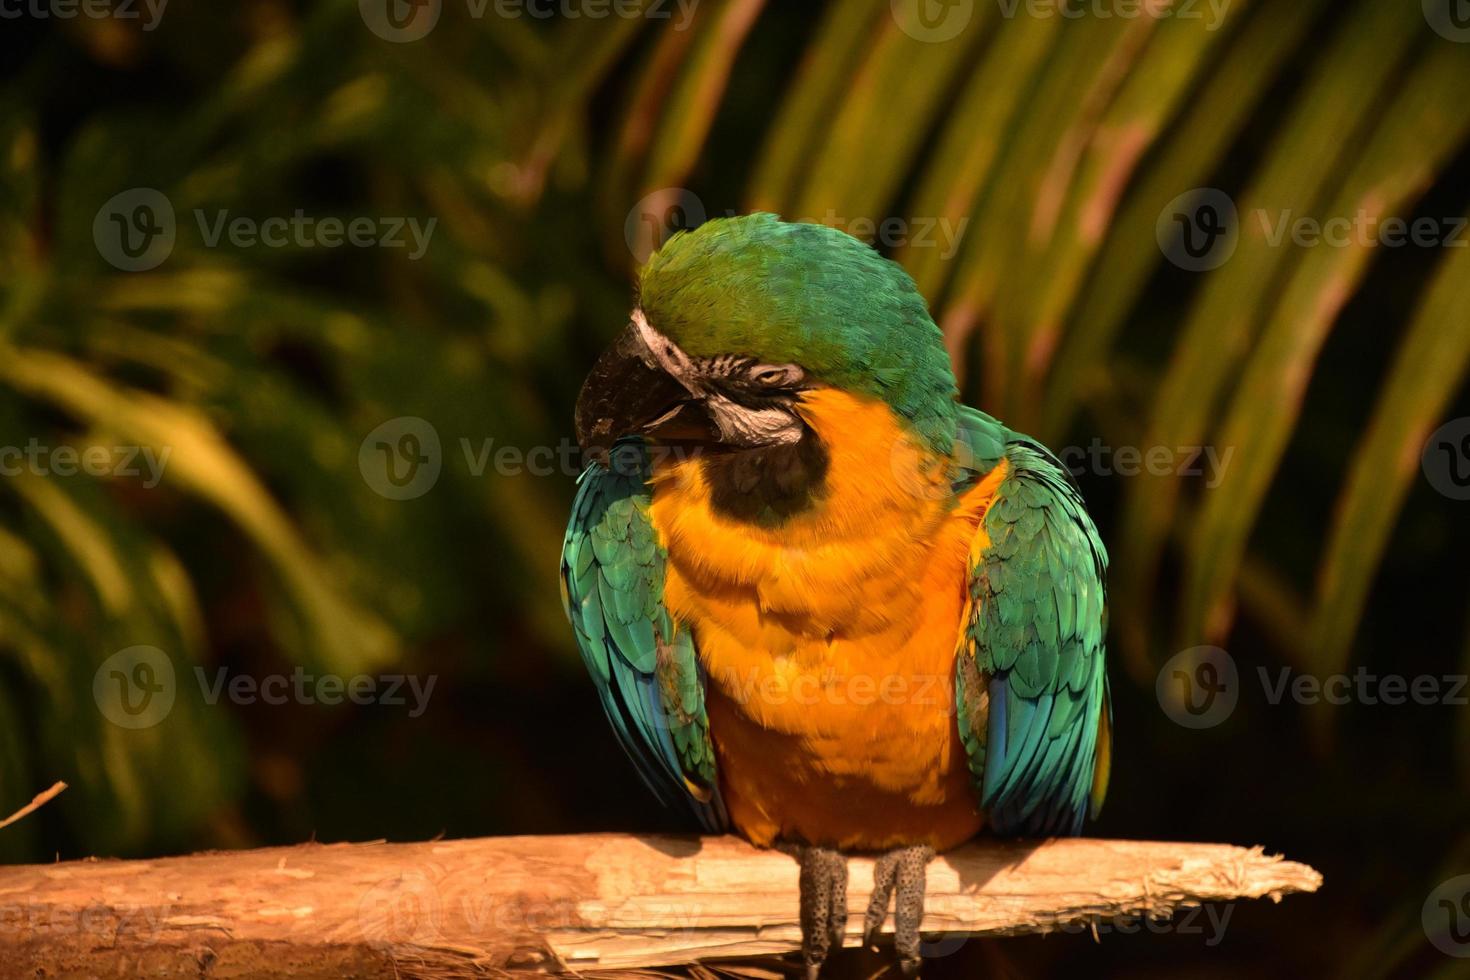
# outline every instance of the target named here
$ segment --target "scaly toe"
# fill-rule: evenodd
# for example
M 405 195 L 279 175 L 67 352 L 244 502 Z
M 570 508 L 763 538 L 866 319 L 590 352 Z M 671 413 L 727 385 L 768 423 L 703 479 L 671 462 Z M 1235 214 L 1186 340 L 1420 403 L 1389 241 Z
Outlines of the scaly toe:
M 848 916 L 848 869 L 846 857 L 838 852 L 832 851 L 833 866 L 829 890 L 828 945 L 829 950 L 842 948 L 844 940 Z
M 895 908 L 895 946 L 901 968 L 907 977 L 917 976 L 921 964 L 920 947 L 920 929 L 924 914 L 927 866 L 935 854 L 934 849 L 923 844 L 898 851 Z
M 899 852 L 891 851 L 880 856 L 875 863 L 874 872 L 874 885 L 864 920 L 863 941 L 864 946 L 877 950 L 878 937 L 888 914 L 892 896 L 896 886 Z
M 789 845 L 781 848 L 795 858 L 800 866 L 800 921 L 803 939 L 802 950 L 807 980 L 816 980 L 824 963 L 832 949 L 841 947 L 846 927 L 848 870 L 845 856 L 831 848 L 801 845 Z

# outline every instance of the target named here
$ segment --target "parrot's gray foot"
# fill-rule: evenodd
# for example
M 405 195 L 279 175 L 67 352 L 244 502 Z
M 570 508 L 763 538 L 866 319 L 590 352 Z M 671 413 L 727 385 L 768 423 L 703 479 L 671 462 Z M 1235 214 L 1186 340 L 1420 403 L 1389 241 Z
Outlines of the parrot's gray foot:
M 900 968 L 906 977 L 917 977 L 921 964 L 919 931 L 924 913 L 927 864 L 935 857 L 935 850 L 927 845 L 912 845 L 892 850 L 882 855 L 875 864 L 874 887 L 865 917 L 863 940 L 865 945 L 875 948 L 878 935 L 887 917 L 890 899 L 894 897 L 895 945 Z
M 816 846 L 786 844 L 780 847 L 798 862 L 800 869 L 800 922 L 802 934 L 802 952 L 807 980 L 815 980 L 830 951 L 841 948 L 847 919 L 847 895 L 848 873 L 846 856 L 834 849 Z

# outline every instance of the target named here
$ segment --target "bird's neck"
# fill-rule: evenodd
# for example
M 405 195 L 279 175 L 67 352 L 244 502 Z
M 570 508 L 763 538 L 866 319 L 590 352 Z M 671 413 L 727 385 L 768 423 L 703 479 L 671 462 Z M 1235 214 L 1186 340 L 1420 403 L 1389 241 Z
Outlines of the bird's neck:
M 801 632 L 880 627 L 906 605 L 923 601 L 915 588 L 938 548 L 949 548 L 950 536 L 942 533 L 952 515 L 949 461 L 937 456 L 880 401 L 827 388 L 806 393 L 798 408 L 814 437 L 787 449 L 720 457 L 670 458 L 656 465 L 652 519 L 670 556 L 669 602 L 674 611 L 696 621 L 726 603 L 789 619 L 791 629 Z M 872 609 L 871 597 L 886 593 L 889 600 L 881 609 Z
M 814 431 L 808 429 L 804 437 L 796 443 L 706 456 L 700 463 L 702 477 L 709 487 L 709 507 L 731 520 L 773 529 L 821 505 L 826 495 L 830 458 L 826 445 Z

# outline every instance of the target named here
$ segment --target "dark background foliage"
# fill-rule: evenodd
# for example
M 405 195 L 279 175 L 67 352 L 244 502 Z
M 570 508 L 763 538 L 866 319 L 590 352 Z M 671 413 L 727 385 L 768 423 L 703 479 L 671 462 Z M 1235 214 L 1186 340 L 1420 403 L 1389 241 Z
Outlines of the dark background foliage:
M 583 373 L 625 317 L 646 239 L 699 218 L 760 208 L 860 231 L 896 217 L 903 232 L 876 243 L 915 272 L 957 356 L 967 399 L 1060 447 L 1214 447 L 1234 453 L 1219 483 L 1084 464 L 1078 478 L 1113 554 L 1112 670 L 1118 734 L 1112 793 L 1095 835 L 1258 843 L 1323 870 L 1320 895 L 1234 907 L 1221 942 L 1207 929 L 973 942 L 934 963 L 934 975 L 1454 975 L 1459 964 L 1426 941 L 1420 910 L 1439 882 L 1470 871 L 1470 727 L 1465 706 L 1273 703 L 1259 673 L 1461 675 L 1470 667 L 1466 502 L 1438 493 L 1419 465 L 1430 432 L 1470 413 L 1470 249 L 1270 244 L 1256 216 L 1380 214 L 1452 222 L 1470 198 L 1470 50 L 1431 2 L 1236 0 L 1219 13 L 1178 3 L 1161 17 L 1098 16 L 1095 3 L 1052 17 L 982 0 L 925 8 L 966 25 L 940 40 L 907 3 L 699 0 L 691 9 L 644 3 L 635 17 L 506 16 L 448 0 L 432 33 L 410 44 L 385 41 L 352 2 L 171 0 L 158 22 L 35 13 L 0 24 L 0 445 L 169 447 L 163 481 L 25 472 L 0 479 L 0 811 L 8 813 L 58 778 L 73 788 L 0 836 L 3 860 L 150 855 L 299 841 L 681 828 L 657 809 L 611 738 L 558 609 L 557 558 L 575 467 L 539 476 L 494 464 L 495 449 L 569 448 L 571 407 Z M 192 211 L 241 215 L 436 219 L 429 249 L 208 246 Z M 193 681 L 195 667 L 234 675 L 404 673 L 436 680 L 427 706 L 208 703 Z M 154 728 L 120 729 L 99 712 L 92 683 L 104 660 L 140 643 L 165 651 L 181 679 L 174 709 Z M 93 235 L 94 219 L 114 195 L 142 186 L 163 192 L 179 219 L 174 251 L 152 270 L 119 271 Z M 1226 649 L 1238 670 L 1239 705 L 1213 728 L 1181 728 L 1154 682 L 1171 656 L 1206 643 Z M 413 500 L 389 500 L 358 453 L 378 425 L 404 415 L 426 419 L 441 438 L 441 477 Z M 1236 252 L 1215 270 L 1178 268 L 1155 225 L 1192 188 L 1219 188 L 1238 209 Z

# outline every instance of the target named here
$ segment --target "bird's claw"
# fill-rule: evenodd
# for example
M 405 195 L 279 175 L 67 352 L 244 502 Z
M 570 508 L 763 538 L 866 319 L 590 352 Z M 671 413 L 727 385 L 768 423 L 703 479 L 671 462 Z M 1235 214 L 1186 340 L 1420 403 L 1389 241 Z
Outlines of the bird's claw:
M 834 848 L 802 845 L 789 845 L 782 848 L 796 860 L 800 867 L 800 921 L 803 940 L 802 949 L 806 980 L 816 980 L 830 951 L 842 946 L 847 920 L 847 895 L 848 873 L 846 857 Z
M 901 971 L 907 977 L 917 977 L 921 964 L 919 928 L 924 914 L 926 875 L 927 865 L 935 855 L 934 849 L 926 845 L 914 845 L 895 849 L 882 855 L 874 866 L 874 886 L 864 922 L 863 941 L 866 946 L 876 948 L 878 936 L 887 917 L 891 898 L 894 904 L 895 946 Z

